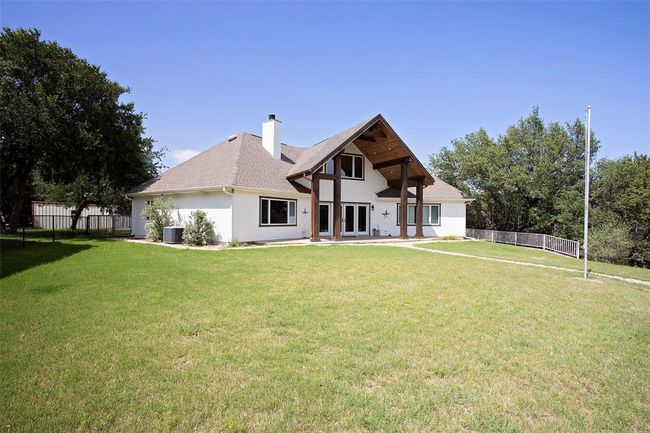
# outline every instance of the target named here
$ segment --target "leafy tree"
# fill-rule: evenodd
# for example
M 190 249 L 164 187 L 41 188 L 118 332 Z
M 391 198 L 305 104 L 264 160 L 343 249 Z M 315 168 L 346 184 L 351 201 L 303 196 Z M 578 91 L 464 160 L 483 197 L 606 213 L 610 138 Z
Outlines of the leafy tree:
M 636 153 L 631 156 L 625 156 L 616 160 L 600 160 L 596 165 L 594 172 L 591 204 L 595 211 L 590 219 L 592 230 L 597 229 L 599 225 L 614 221 L 614 225 L 621 227 L 627 227 L 628 234 L 632 243 L 629 253 L 629 259 L 635 264 L 646 267 L 650 267 L 650 156 Z
M 207 245 L 213 243 L 215 235 L 214 230 L 214 226 L 211 220 L 209 219 L 204 211 L 198 210 L 191 213 L 190 219 L 184 228 L 183 235 L 183 242 L 192 245 Z
M 140 214 L 147 220 L 147 238 L 154 241 L 161 241 L 163 238 L 163 228 L 174 224 L 175 220 L 173 215 L 176 208 L 173 201 L 171 199 L 164 197 L 158 197 L 147 203 Z
M 462 190 L 475 200 L 468 208 L 468 225 L 473 227 L 519 231 L 531 231 L 569 235 L 573 237 L 580 232 L 581 218 L 575 219 L 582 207 L 581 200 L 574 200 L 584 188 L 583 179 L 585 128 L 579 119 L 567 124 L 552 123 L 546 124 L 540 117 L 538 109 L 534 108 L 531 114 L 506 129 L 505 133 L 495 138 L 490 137 L 483 128 L 460 139 L 453 140 L 450 147 L 444 147 L 438 154 L 430 156 L 430 168 L 433 173 Z M 592 136 L 592 158 L 596 155 L 599 145 L 598 140 Z
M 467 193 L 475 202 L 468 206 L 467 222 L 470 227 L 546 233 L 582 241 L 583 229 L 583 215 L 585 127 L 579 119 L 567 124 L 551 123 L 545 124 L 535 107 L 531 114 L 506 129 L 505 133 L 495 138 L 490 137 L 483 128 L 453 141 L 450 147 L 443 147 L 438 154 L 430 155 L 430 168 L 433 173 Z M 590 225 L 593 257 L 608 261 L 633 263 L 642 266 L 650 267 L 650 157 L 636 154 L 615 160 L 599 160 L 592 170 Z M 592 133 L 592 159 L 598 154 L 599 142 Z
M 53 42 L 40 41 L 40 32 L 34 29 L 12 30 L 5 27 L 0 35 L 0 168 L 2 174 L 2 228 L 6 222 L 11 232 L 16 229 L 20 215 L 28 203 L 34 179 L 38 178 L 42 186 L 41 191 L 52 192 L 52 197 L 65 197 L 65 202 L 77 207 L 77 215 L 91 202 L 101 205 L 110 205 L 115 196 L 157 174 L 160 167 L 161 151 L 155 151 L 153 139 L 144 137 L 143 113 L 135 113 L 133 103 L 122 103 L 118 99 L 129 90 L 110 80 L 99 68 L 75 56 L 73 52 Z
M 615 220 L 609 220 L 603 224 L 592 227 L 589 233 L 589 258 L 599 261 L 603 261 L 615 263 L 628 263 L 634 243 L 630 237 L 630 230 L 624 222 Z

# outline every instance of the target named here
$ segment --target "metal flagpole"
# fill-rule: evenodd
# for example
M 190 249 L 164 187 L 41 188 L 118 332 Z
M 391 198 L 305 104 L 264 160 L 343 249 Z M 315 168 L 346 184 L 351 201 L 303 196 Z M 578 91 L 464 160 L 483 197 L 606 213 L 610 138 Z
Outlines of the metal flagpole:
M 583 245 L 584 267 L 584 279 L 588 280 L 588 223 L 589 201 L 590 162 L 590 146 L 591 142 L 590 138 L 591 130 L 591 108 L 590 104 L 587 108 L 587 115 L 586 113 L 587 121 L 586 139 L 585 150 L 585 181 L 584 204 L 584 236 Z

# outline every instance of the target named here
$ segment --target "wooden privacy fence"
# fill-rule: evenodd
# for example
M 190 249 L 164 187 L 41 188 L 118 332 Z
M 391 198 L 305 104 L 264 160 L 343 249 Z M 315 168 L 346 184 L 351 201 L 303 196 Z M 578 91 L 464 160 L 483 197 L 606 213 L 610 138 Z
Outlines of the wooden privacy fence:
M 474 229 L 468 228 L 466 231 L 466 236 L 472 238 L 485 240 L 498 243 L 504 243 L 539 248 L 578 258 L 580 253 L 580 247 L 579 242 L 544 234 L 490 230 Z

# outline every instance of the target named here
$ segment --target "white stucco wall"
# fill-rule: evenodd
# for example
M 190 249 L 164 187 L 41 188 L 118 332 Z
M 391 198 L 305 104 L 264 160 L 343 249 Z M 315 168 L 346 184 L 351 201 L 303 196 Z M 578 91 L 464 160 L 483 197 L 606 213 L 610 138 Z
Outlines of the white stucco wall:
M 386 188 L 387 184 L 385 178 L 378 172 L 373 169 L 371 163 L 364 156 L 364 180 L 348 179 L 343 178 L 341 181 L 341 202 L 347 202 L 370 203 L 376 200 L 376 193 Z M 333 181 L 329 180 L 321 180 L 320 185 L 320 201 L 333 201 Z M 356 154 L 363 155 L 355 145 L 351 144 L 345 148 L 345 153 Z
M 424 204 L 440 204 L 440 226 L 431 226 L 423 225 L 423 233 L 425 237 L 440 237 L 449 235 L 458 236 L 465 236 L 466 210 L 466 202 L 458 201 L 432 200 L 425 200 Z M 399 236 L 400 228 L 396 223 L 397 219 L 397 207 L 398 199 L 379 199 L 374 202 L 375 209 L 371 214 L 371 227 L 379 229 L 382 236 Z M 415 236 L 415 226 L 408 226 L 408 236 Z M 386 211 L 390 214 L 385 217 L 381 214 Z M 409 203 L 415 203 L 415 199 L 410 199 Z
M 365 180 L 342 179 L 341 194 L 342 203 L 348 202 L 369 203 L 374 206 L 374 211 L 370 211 L 370 222 L 371 234 L 373 229 L 379 229 L 382 236 L 399 236 L 399 228 L 396 224 L 398 199 L 378 199 L 376 193 L 387 188 L 387 183 L 384 177 L 378 172 L 372 169 L 372 164 L 364 157 L 364 168 Z M 423 226 L 423 234 L 428 237 L 439 237 L 448 235 L 465 236 L 465 202 L 459 201 L 427 200 L 426 203 L 437 203 L 441 205 L 441 221 L 440 226 Z M 333 202 L 333 181 L 322 180 L 320 186 L 320 202 Z M 352 144 L 345 148 L 345 153 L 356 154 L 362 154 L 357 147 Z M 409 236 L 415 236 L 415 226 L 409 226 L 408 230 Z M 388 210 L 389 216 L 381 215 Z M 415 203 L 415 199 L 411 199 L 408 203 Z M 307 209 L 311 209 L 308 204 Z
M 165 194 L 165 197 L 172 199 L 178 210 L 175 215 L 176 223 L 179 225 L 184 226 L 189 219 L 191 212 L 198 210 L 203 210 L 214 224 L 215 230 L 215 242 L 227 242 L 232 238 L 231 197 L 222 191 L 206 191 L 204 192 L 198 192 L 174 194 Z M 132 205 L 132 234 L 136 237 L 145 237 L 147 232 L 146 229 L 146 222 L 141 215 L 141 211 L 145 205 L 147 200 L 151 200 L 156 196 L 139 196 L 133 198 Z
M 310 196 L 305 194 L 292 194 L 272 192 L 256 192 L 236 189 L 233 195 L 233 238 L 241 242 L 307 238 L 310 234 Z M 297 200 L 296 215 L 296 226 L 260 226 L 260 197 L 267 197 Z M 308 213 L 304 214 L 305 209 Z
M 240 242 L 308 238 L 310 234 L 310 194 L 284 193 L 264 191 L 254 191 L 235 188 L 231 196 L 221 191 L 187 193 L 183 194 L 165 194 L 173 199 L 179 211 L 182 226 L 192 211 L 199 209 L 204 210 L 215 224 L 215 230 L 218 235 L 216 241 L 225 242 L 235 239 Z M 385 189 L 387 185 L 385 178 L 378 172 L 374 171 L 370 162 L 364 157 L 364 180 L 342 179 L 341 195 L 342 203 L 368 203 L 375 208 L 369 212 L 369 233 L 372 234 L 372 229 L 379 229 L 381 236 L 399 236 L 399 228 L 396 224 L 398 199 L 378 199 L 376 193 Z M 462 201 L 438 200 L 425 200 L 425 203 L 437 203 L 441 205 L 441 217 L 439 226 L 423 226 L 424 235 L 428 237 L 439 237 L 448 235 L 465 236 L 465 220 L 466 204 Z M 260 226 L 260 197 L 267 197 L 297 200 L 296 219 L 296 226 Z M 139 215 L 145 203 L 154 197 L 134 197 L 133 202 L 133 235 L 143 238 L 146 234 L 145 220 Z M 333 181 L 322 180 L 320 187 L 320 202 L 333 202 Z M 362 154 L 356 146 L 351 145 L 346 148 L 345 153 Z M 298 182 L 308 187 L 312 186 L 308 179 L 299 179 Z M 415 236 L 415 226 L 408 226 L 408 235 Z M 415 203 L 415 199 L 411 199 L 408 203 Z M 387 216 L 382 215 L 385 211 L 389 212 Z

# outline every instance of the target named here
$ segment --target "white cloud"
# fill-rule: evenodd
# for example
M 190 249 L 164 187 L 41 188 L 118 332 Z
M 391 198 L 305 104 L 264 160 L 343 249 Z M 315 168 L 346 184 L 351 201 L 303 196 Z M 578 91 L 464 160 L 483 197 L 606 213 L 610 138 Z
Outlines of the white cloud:
M 201 152 L 199 152 L 191 149 L 178 149 L 180 150 L 175 150 L 171 152 L 171 157 L 174 159 L 177 164 L 182 162 L 196 155 Z

